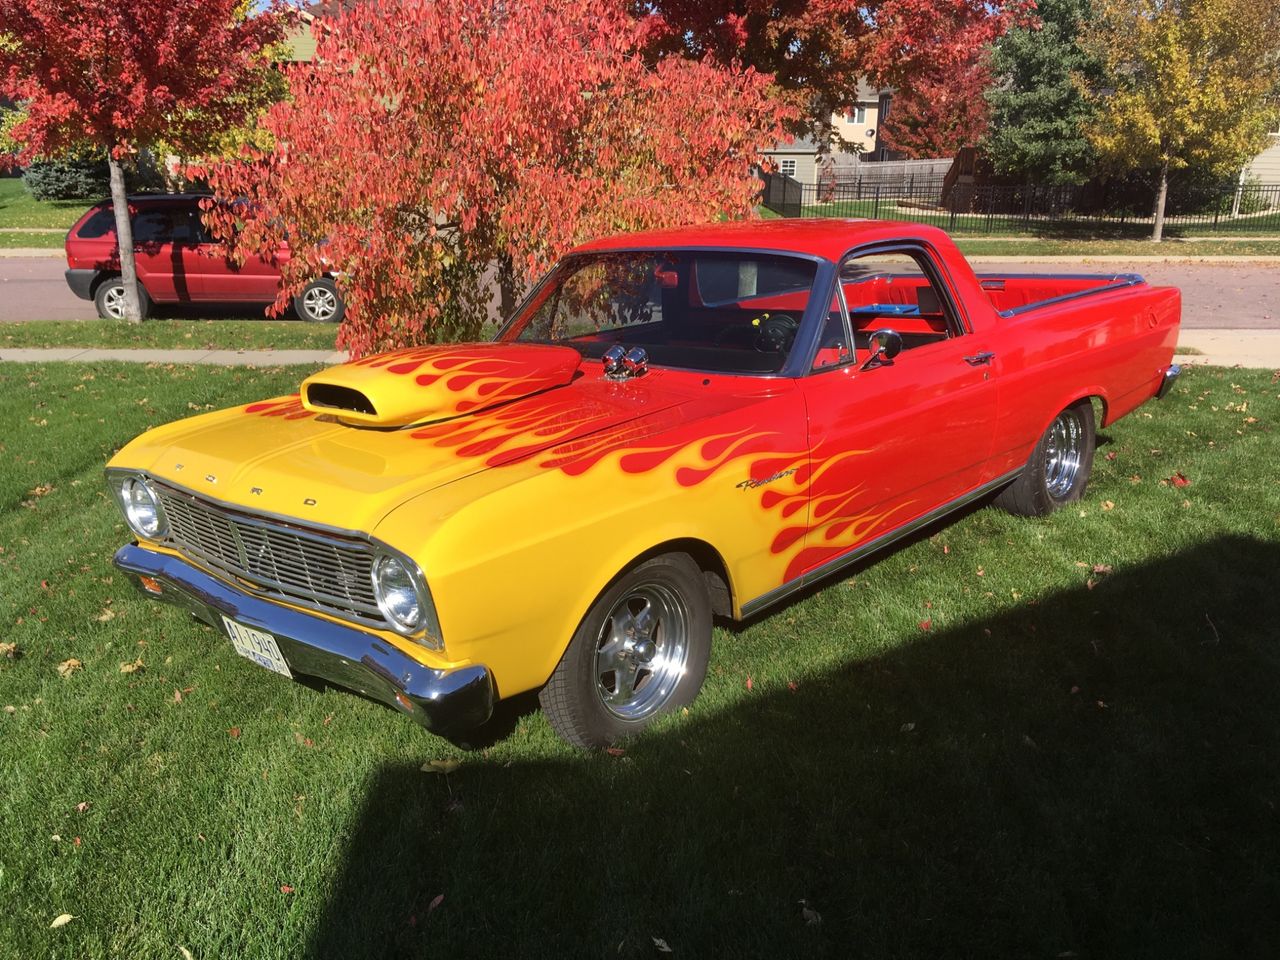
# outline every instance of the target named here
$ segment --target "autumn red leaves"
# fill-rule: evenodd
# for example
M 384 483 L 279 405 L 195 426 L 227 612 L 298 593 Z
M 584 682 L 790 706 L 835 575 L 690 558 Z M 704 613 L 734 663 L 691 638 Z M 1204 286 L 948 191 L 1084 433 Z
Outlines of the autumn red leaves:
M 359 11 L 328 21 L 318 35 L 317 59 L 290 71 L 291 98 L 274 106 L 262 120 L 278 147 L 202 170 L 220 196 L 247 198 L 248 203 L 213 211 L 216 230 L 247 248 L 270 252 L 285 236 L 293 249 L 280 304 L 317 274 L 338 275 L 350 309 L 338 342 L 358 354 L 410 344 L 476 337 L 498 310 L 489 301 L 495 280 L 512 298 L 572 244 L 595 235 L 749 214 L 759 186 L 750 169 L 760 149 L 777 142 L 795 109 L 775 94 L 769 78 L 752 70 L 681 58 L 645 62 L 643 25 L 612 0 L 563 0 L 513 5 L 492 0 L 384 0 L 376 17 Z

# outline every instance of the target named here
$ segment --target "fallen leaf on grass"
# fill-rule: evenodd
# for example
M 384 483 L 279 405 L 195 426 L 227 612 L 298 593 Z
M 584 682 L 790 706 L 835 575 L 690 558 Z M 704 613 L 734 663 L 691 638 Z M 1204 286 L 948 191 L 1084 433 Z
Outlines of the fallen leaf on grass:
M 238 739 L 241 733 L 241 729 L 237 726 L 232 726 L 228 731 L 229 736 L 233 739 Z
M 435 896 L 430 902 L 427 908 L 427 913 L 429 914 L 441 906 L 445 898 L 444 894 L 442 893 Z
M 652 937 L 653 944 L 659 953 L 672 953 L 673 951 L 664 938 Z
M 606 748 L 606 753 L 611 756 L 616 757 L 620 757 L 625 756 L 625 749 L 617 747 Z
M 448 774 L 457 770 L 461 765 L 460 760 L 449 758 L 451 759 L 433 759 L 426 762 L 420 767 L 421 772 L 440 774 Z
M 19 655 L 18 647 L 16 642 L 5 642 L 0 644 L 0 655 L 10 659 L 16 659 Z
M 1113 567 L 1108 564 L 1094 564 L 1091 571 L 1095 574 L 1104 575 L 1110 575 L 1113 571 Z
M 922 631 L 928 632 L 932 627 L 932 619 L 927 619 L 918 622 L 918 628 Z
M 1102 504 L 1102 509 L 1105 511 L 1109 511 L 1114 509 L 1116 505 L 1113 501 L 1109 500 L 1105 500 Z
M 114 611 L 109 608 L 104 608 L 99 615 L 93 618 L 97 622 L 104 623 L 114 619 L 116 615 Z
M 1113 451 L 1107 453 L 1105 459 L 1108 461 L 1114 461 L 1117 457 L 1117 453 Z
M 91 806 L 90 802 L 86 801 L 82 801 L 76 805 L 75 810 L 79 813 L 83 814 L 89 810 Z
M 131 662 L 125 662 L 120 664 L 119 671 L 124 674 L 132 674 L 141 671 L 145 669 L 142 658 L 140 657 Z
M 753 680 L 751 676 L 747 676 L 745 683 L 745 686 L 748 691 L 752 691 L 754 686 Z
M 57 671 L 61 677 L 66 678 L 76 671 L 82 668 L 83 664 L 79 659 L 71 658 L 58 664 Z
M 913 732 L 916 726 L 915 722 L 905 722 L 900 727 L 900 732 L 904 733 L 908 733 Z
M 802 907 L 802 916 L 806 924 L 810 926 L 816 926 L 821 924 L 822 920 L 821 914 L 810 906 L 806 900 L 802 900 L 798 902 Z
M 50 924 L 50 929 L 55 929 L 64 926 L 77 917 L 68 913 L 64 913 L 57 916 Z
M 1188 486 L 1191 482 L 1182 472 L 1178 471 L 1173 474 L 1167 481 L 1174 486 L 1179 488 Z
M 286 894 L 290 894 L 294 893 L 295 888 L 293 886 L 286 884 L 282 884 L 279 888 L 282 893 Z
M 195 960 L 190 950 L 183 946 L 178 946 L 177 948 L 180 954 L 183 958 L 183 960 Z

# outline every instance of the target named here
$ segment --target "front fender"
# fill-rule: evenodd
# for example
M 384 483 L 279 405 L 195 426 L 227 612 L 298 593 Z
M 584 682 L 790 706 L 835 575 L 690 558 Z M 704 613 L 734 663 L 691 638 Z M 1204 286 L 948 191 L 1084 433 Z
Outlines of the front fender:
M 782 584 L 790 554 L 775 550 L 781 527 L 805 519 L 795 508 L 804 497 L 801 467 L 808 464 L 807 451 L 762 451 L 759 441 L 739 454 L 706 459 L 707 447 L 720 451 L 725 433 L 711 429 L 651 469 L 628 469 L 630 450 L 609 454 L 579 474 L 529 461 L 490 469 L 420 496 L 393 511 L 377 528 L 374 535 L 414 557 L 423 569 L 435 600 L 448 657 L 487 663 L 503 697 L 541 686 L 551 674 L 577 627 L 597 597 L 617 575 L 657 545 L 688 538 L 707 544 L 725 560 L 736 611 L 744 601 Z M 787 416 L 800 417 L 800 400 L 785 401 Z M 792 419 L 791 442 L 795 447 L 803 419 Z M 778 463 L 793 463 L 796 469 L 779 470 Z

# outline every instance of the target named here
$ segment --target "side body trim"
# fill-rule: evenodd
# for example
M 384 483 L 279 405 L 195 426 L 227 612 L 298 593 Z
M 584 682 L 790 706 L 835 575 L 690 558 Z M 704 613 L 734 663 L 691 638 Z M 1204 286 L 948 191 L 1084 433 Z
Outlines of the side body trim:
M 742 618 L 747 618 L 781 601 L 790 595 L 890 545 L 939 519 L 968 505 L 1007 484 L 1019 475 L 1023 468 L 1019 468 L 991 481 L 897 529 L 891 531 L 832 560 L 809 572 L 742 605 Z

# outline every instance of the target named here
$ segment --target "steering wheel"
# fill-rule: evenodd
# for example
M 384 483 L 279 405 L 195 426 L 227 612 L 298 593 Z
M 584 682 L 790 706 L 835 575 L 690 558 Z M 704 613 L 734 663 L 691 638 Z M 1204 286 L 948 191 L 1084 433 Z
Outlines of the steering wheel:
M 755 332 L 753 340 L 754 349 L 764 353 L 785 353 L 789 351 L 799 328 L 799 321 L 790 314 L 766 312 L 754 318 L 751 322 Z

